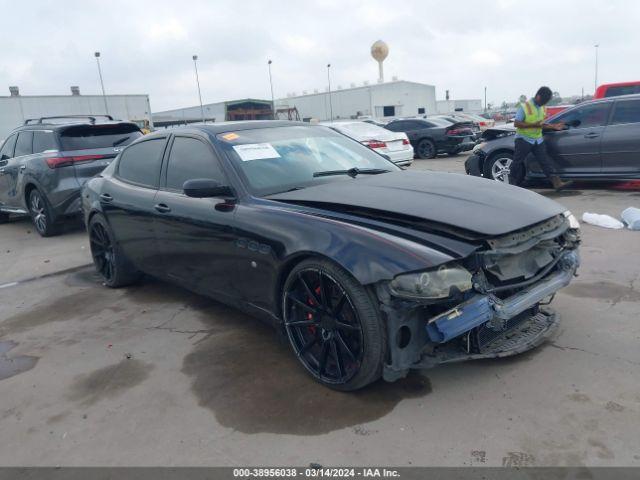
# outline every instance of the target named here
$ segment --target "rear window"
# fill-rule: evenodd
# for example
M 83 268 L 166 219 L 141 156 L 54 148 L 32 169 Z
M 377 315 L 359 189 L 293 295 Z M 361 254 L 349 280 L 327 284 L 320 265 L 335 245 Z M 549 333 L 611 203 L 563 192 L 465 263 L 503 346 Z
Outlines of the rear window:
M 157 188 L 159 180 L 161 163 L 166 139 L 162 137 L 140 142 L 126 149 L 121 155 L 118 165 L 118 177 L 129 182 L 144 186 Z
M 632 101 L 619 101 L 616 103 L 614 113 L 610 124 L 615 124 L 640 123 L 640 100 L 634 100 Z
M 119 146 L 124 146 L 129 144 L 142 135 L 142 133 L 136 125 L 126 124 L 119 124 L 117 125 L 101 125 L 89 126 L 85 125 L 70 127 L 62 132 L 60 138 L 62 149 L 66 151 L 108 148 Z
M 605 97 L 610 97 L 640 93 L 640 85 L 630 85 L 626 86 L 622 86 L 608 87 L 605 92 Z
M 383 135 L 386 133 L 384 129 L 375 125 L 363 122 L 355 122 L 353 123 L 343 123 L 345 124 L 336 123 L 332 125 L 338 130 L 343 132 L 350 136 L 353 136 L 363 138 L 374 138 L 377 136 Z

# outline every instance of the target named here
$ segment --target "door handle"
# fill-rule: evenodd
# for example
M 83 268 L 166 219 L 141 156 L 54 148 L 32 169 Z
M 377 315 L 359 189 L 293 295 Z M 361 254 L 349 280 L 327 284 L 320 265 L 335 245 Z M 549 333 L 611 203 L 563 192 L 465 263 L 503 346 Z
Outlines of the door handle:
M 21 165 L 19 168 L 20 171 L 22 171 L 26 170 L 26 165 Z
M 155 210 L 161 213 L 166 213 L 171 212 L 171 208 L 165 204 L 164 204 L 160 203 L 162 204 L 157 204 L 154 206 Z
M 105 202 L 109 203 L 113 201 L 113 197 L 109 194 L 108 193 L 104 193 L 100 195 L 100 199 Z
M 590 138 L 588 139 L 595 138 L 596 138 L 600 136 L 600 134 L 593 132 L 592 132 L 584 135 L 584 138 Z

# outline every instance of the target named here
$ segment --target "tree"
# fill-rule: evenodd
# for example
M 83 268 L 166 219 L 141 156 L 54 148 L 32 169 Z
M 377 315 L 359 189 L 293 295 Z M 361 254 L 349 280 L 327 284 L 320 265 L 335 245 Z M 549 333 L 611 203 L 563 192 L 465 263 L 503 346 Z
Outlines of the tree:
M 555 91 L 552 93 L 552 97 L 548 104 L 549 106 L 558 105 L 562 103 L 562 98 L 559 93 L 560 92 Z

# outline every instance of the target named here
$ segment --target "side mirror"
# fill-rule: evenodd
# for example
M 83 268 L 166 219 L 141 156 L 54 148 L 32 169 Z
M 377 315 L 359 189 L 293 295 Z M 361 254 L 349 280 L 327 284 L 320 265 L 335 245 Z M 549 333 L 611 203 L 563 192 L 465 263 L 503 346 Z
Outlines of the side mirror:
M 230 186 L 221 185 L 218 181 L 211 179 L 193 179 L 185 182 L 183 188 L 185 195 L 189 197 L 198 198 L 225 197 L 234 197 L 233 191 Z

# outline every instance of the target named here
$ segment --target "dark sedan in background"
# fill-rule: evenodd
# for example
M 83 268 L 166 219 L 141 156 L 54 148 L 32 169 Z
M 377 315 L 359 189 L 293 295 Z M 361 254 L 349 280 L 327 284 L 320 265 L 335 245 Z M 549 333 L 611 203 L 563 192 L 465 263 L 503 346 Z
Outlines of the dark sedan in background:
M 143 134 L 135 123 L 115 121 L 109 116 L 66 116 L 62 117 L 47 117 L 29 120 L 12 132 L 0 148 L 0 223 L 8 220 L 11 214 L 30 215 L 38 234 L 47 237 L 57 233 L 62 220 L 69 216 L 78 216 L 80 212 L 80 188 L 86 181 L 104 169 L 116 156 L 121 149 Z
M 470 150 L 474 147 L 475 143 L 474 133 L 467 122 L 453 123 L 447 120 L 438 118 L 409 118 L 393 120 L 384 127 L 390 131 L 406 133 L 418 157 L 422 159 L 428 159 L 435 158 L 438 153 L 445 153 L 451 155 Z
M 544 139 L 548 153 L 560 177 L 569 179 L 602 180 L 640 179 L 640 95 L 614 97 L 583 103 L 562 112 L 548 119 L 550 123 L 565 122 L 566 130 L 545 132 Z M 484 143 L 477 146 L 465 163 L 466 173 L 517 185 L 522 184 L 526 179 L 544 178 L 541 168 L 531 155 L 525 160 L 525 171 L 512 169 L 515 128 L 507 125 L 486 130 L 483 134 Z
M 103 173 L 87 182 L 83 192 L 83 207 L 94 264 L 108 287 L 132 284 L 142 271 L 236 306 L 265 319 L 286 334 L 296 358 L 315 380 L 338 390 L 356 390 L 382 377 L 392 381 L 407 374 L 409 368 L 424 368 L 447 362 L 512 355 L 539 345 L 558 325 L 553 311 L 540 308 L 540 303 L 569 283 L 578 266 L 579 231 L 576 219 L 559 204 L 532 192 L 461 175 L 403 170 L 358 142 L 323 126 L 274 121 L 258 121 L 195 126 L 150 134 L 129 145 Z

